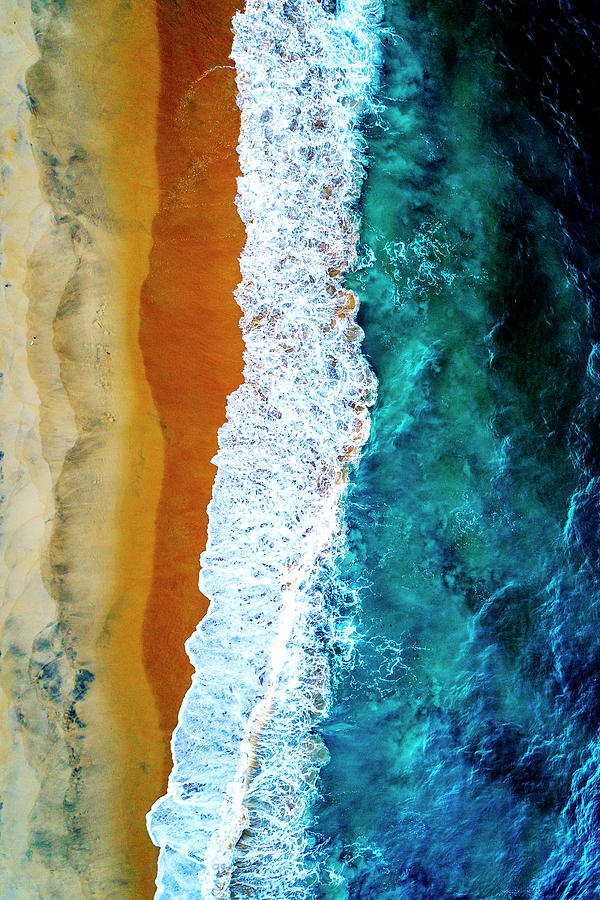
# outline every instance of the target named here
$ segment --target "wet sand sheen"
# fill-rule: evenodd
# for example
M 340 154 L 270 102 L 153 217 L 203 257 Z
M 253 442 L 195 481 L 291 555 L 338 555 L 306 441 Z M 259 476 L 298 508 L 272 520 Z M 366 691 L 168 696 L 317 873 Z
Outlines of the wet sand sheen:
M 237 5 L 229 0 L 185 0 L 179 4 L 159 3 L 157 8 L 161 55 L 161 89 L 158 126 L 157 155 L 160 185 L 160 209 L 154 223 L 150 270 L 142 295 L 140 339 L 146 370 L 165 435 L 165 468 L 157 519 L 154 576 L 144 625 L 144 659 L 158 705 L 165 750 L 165 780 L 171 765 L 169 742 L 183 696 L 189 686 L 192 670 L 183 646 L 207 608 L 206 600 L 198 593 L 198 558 L 206 543 L 207 512 L 215 471 L 209 462 L 217 450 L 216 431 L 225 420 L 225 399 L 241 382 L 242 342 L 238 324 L 240 312 L 232 293 L 239 281 L 239 258 L 245 234 L 234 204 L 238 166 L 236 149 L 239 132 L 239 114 L 235 101 L 234 73 L 229 55 L 232 41 L 231 20 Z

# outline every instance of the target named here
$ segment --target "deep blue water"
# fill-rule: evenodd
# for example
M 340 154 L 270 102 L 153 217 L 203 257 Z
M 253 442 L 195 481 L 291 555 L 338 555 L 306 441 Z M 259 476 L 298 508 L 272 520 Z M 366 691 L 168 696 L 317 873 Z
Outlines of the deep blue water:
M 313 829 L 327 857 L 320 892 L 323 898 L 390 900 L 526 898 L 550 900 L 600 897 L 600 637 L 598 592 L 600 565 L 600 459 L 598 438 L 600 367 L 598 167 L 593 135 L 598 126 L 599 13 L 569 2 L 387 2 L 380 110 L 365 123 L 369 165 L 362 201 L 361 262 L 350 281 L 360 295 L 364 349 L 380 382 L 371 440 L 355 473 L 347 502 L 348 552 L 340 564 L 340 578 L 361 603 L 354 665 L 341 670 L 333 713 L 320 730 L 331 758 L 321 775 L 321 797 Z

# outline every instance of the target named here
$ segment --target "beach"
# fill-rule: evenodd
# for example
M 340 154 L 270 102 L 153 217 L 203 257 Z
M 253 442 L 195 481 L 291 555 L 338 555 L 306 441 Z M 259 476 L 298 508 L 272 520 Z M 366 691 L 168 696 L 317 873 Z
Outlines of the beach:
M 600 632 L 597 626 L 600 577 L 600 247 L 596 134 L 599 18 L 576 0 L 468 3 L 355 0 L 253 0 L 237 11 L 231 0 L 8 0 L 0 5 L 0 514 L 0 897 L 39 900 L 127 900 L 177 898 L 279 900 L 423 900 L 455 898 L 554 900 L 596 896 L 600 882 Z
M 197 589 L 199 557 L 206 541 L 206 506 L 210 498 L 217 427 L 224 421 L 226 396 L 241 380 L 241 343 L 234 292 L 243 231 L 234 206 L 238 123 L 233 79 L 229 66 L 231 8 L 202 4 L 100 3 L 36 9 L 15 0 L 5 12 L 2 31 L 11 76 L 3 87 L 3 156 L 7 161 L 3 194 L 3 409 L 4 493 L 2 647 L 3 730 L 0 737 L 4 779 L 1 893 L 11 896 L 134 898 L 152 896 L 157 854 L 146 832 L 145 813 L 164 789 L 170 764 L 169 740 L 191 673 L 183 645 L 207 607 Z
M 198 592 L 198 558 L 206 543 L 207 515 L 215 471 L 210 462 L 217 450 L 217 430 L 225 421 L 225 398 L 241 383 L 242 341 L 239 326 L 240 311 L 232 296 L 240 278 L 238 261 L 245 233 L 234 204 L 239 167 L 236 152 L 240 115 L 235 103 L 234 71 L 228 56 L 231 49 L 231 19 L 236 7 L 231 2 L 202 3 L 190 0 L 176 7 L 158 5 L 158 26 L 161 57 L 161 89 L 158 120 L 157 155 L 161 206 L 154 222 L 149 274 L 142 289 L 140 340 L 147 376 L 165 435 L 164 475 L 156 522 L 155 562 L 152 585 L 143 621 L 144 661 L 155 695 L 165 738 L 171 734 L 192 670 L 183 646 L 206 610 L 207 603 Z M 168 753 L 165 757 L 165 777 L 172 764 Z

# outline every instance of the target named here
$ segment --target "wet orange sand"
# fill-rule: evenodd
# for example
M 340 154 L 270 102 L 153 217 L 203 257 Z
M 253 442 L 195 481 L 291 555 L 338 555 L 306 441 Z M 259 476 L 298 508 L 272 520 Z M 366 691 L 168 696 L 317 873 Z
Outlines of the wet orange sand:
M 158 736 L 148 725 L 128 690 L 115 690 L 122 726 L 135 742 L 154 741 L 161 760 L 158 771 L 149 767 L 143 780 L 131 765 L 122 790 L 131 846 L 146 897 L 155 876 L 156 852 L 146 835 L 144 816 L 152 802 L 164 793 L 171 764 L 170 739 L 192 670 L 183 644 L 205 612 L 207 603 L 198 590 L 199 556 L 206 543 L 207 515 L 215 471 L 210 462 L 217 449 L 216 434 L 225 417 L 225 398 L 241 382 L 242 344 L 238 322 L 240 313 L 232 293 L 239 280 L 238 260 L 245 235 L 234 205 L 238 167 L 236 148 L 240 126 L 230 59 L 232 3 L 191 0 L 176 3 L 158 0 L 156 10 L 160 74 L 155 150 L 158 175 L 158 211 L 153 221 L 149 268 L 132 322 L 139 320 L 139 340 L 147 381 L 138 385 L 127 485 L 121 504 L 120 569 L 131 614 L 121 616 L 110 649 L 110 671 L 115 684 L 133 687 L 129 660 L 139 654 L 140 630 L 131 624 L 140 620 L 142 658 L 158 714 Z M 148 431 L 147 411 L 141 399 L 149 384 L 163 439 L 161 470 L 143 450 L 144 465 L 138 464 L 144 431 Z M 128 723 L 123 723 L 123 709 L 132 711 Z
M 237 5 L 227 0 L 182 0 L 178 3 L 159 1 L 157 6 L 161 59 L 161 79 L 157 147 L 161 207 L 154 222 L 150 272 L 142 291 L 140 340 L 148 378 L 165 436 L 165 465 L 156 523 L 154 576 L 144 621 L 144 662 L 156 697 L 165 747 L 165 773 L 171 765 L 168 743 L 192 670 L 183 646 L 207 608 L 198 590 L 198 558 L 206 543 L 207 511 L 215 470 L 209 463 L 217 450 L 216 434 L 225 417 L 225 398 L 241 382 L 242 342 L 238 325 L 240 312 L 231 295 L 239 280 L 238 259 L 245 236 L 233 202 L 239 172 L 236 151 L 239 128 L 232 63 L 228 58 L 232 42 L 231 20 Z

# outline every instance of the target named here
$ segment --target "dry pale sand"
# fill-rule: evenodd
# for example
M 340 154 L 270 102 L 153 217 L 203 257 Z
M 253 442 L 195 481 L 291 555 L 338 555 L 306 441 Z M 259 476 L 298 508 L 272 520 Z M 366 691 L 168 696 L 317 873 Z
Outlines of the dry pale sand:
M 4 478 L 0 626 L 0 759 L 3 799 L 0 839 L 0 896 L 8 898 L 137 898 L 153 896 L 156 856 L 145 830 L 144 813 L 165 788 L 169 764 L 168 741 L 191 673 L 183 645 L 206 607 L 197 590 L 198 557 L 204 545 L 217 429 L 224 419 L 225 397 L 241 380 L 241 347 L 237 307 L 232 299 L 243 236 L 234 206 L 238 120 L 231 69 L 229 60 L 231 4 L 166 0 L 155 5 L 147 0 L 77 0 L 32 10 L 26 0 L 9 0 L 0 6 L 3 80 L 0 88 L 3 177 L 2 206 L 1 417 Z

